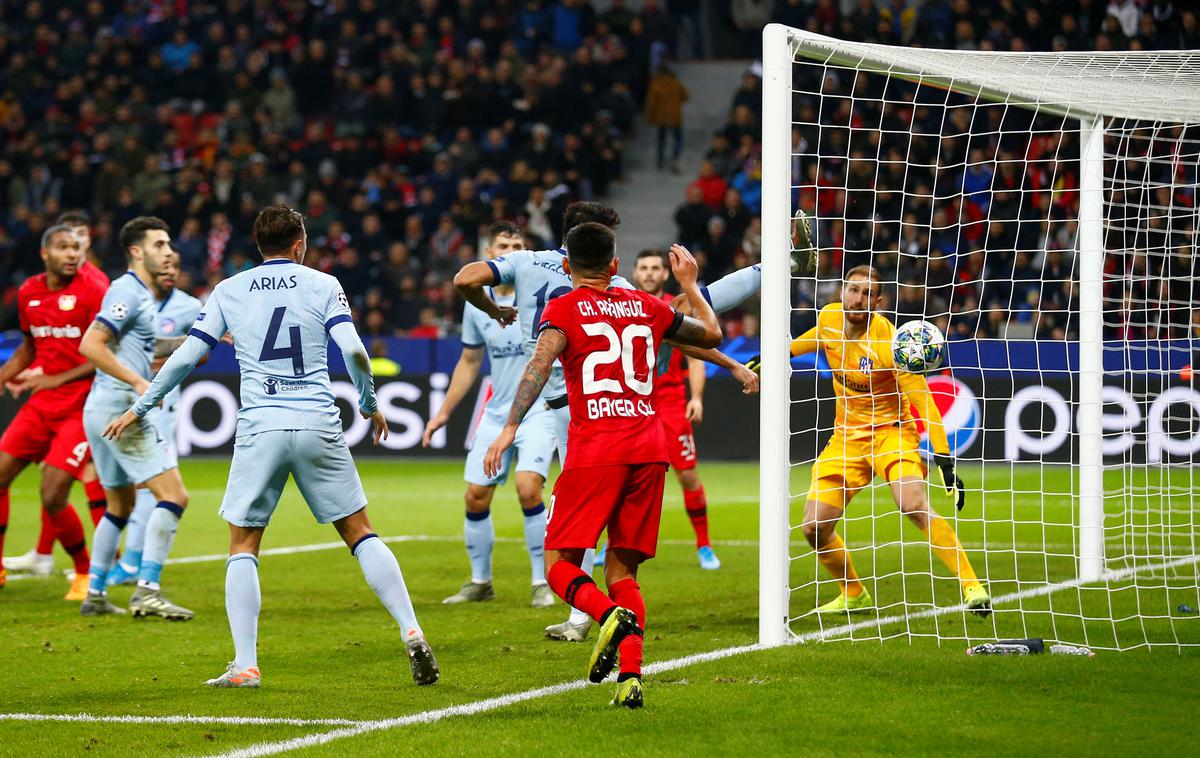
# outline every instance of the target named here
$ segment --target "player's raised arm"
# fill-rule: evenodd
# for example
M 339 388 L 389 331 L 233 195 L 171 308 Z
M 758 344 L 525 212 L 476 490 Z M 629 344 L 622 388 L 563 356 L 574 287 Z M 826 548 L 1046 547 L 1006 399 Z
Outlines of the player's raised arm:
M 697 284 L 698 267 L 694 258 L 686 248 L 676 244 L 671 247 L 669 254 L 672 271 L 690 305 L 692 316 L 683 316 L 678 328 L 669 336 L 675 343 L 706 348 L 714 348 L 720 345 L 723 337 L 719 322 L 711 306 L 703 296 Z
M 961 510 L 965 504 L 964 485 L 956 473 L 954 460 L 951 454 L 943 420 L 935 403 L 924 376 L 897 371 L 897 382 L 906 401 L 911 404 L 926 426 L 933 449 L 936 469 L 940 475 L 942 485 L 955 504 L 956 509 Z
M 504 282 L 504 270 L 498 266 L 496 261 L 476 261 L 466 265 L 455 275 L 454 285 L 464 299 L 504 326 L 511 324 L 516 320 L 517 310 L 510 306 L 500 306 L 484 291 L 484 287 L 504 283 L 511 283 L 511 279 Z M 503 258 L 496 260 L 503 262 Z
M 539 397 L 549 377 L 554 362 L 566 349 L 566 336 L 556 328 L 543 328 L 533 355 L 527 364 L 511 405 L 508 421 L 487 451 L 484 460 L 484 469 L 487 476 L 494 477 L 498 474 L 504 453 L 513 443 L 518 427 L 533 404 Z

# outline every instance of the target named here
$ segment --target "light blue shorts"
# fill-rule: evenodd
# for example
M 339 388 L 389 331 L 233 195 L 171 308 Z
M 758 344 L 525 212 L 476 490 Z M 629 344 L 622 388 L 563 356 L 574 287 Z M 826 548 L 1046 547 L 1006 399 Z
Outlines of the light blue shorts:
M 552 413 L 543 410 L 531 411 L 518 428 L 514 445 L 505 452 L 500 471 L 496 478 L 489 479 L 484 472 L 483 461 L 487 450 L 499 434 L 504 423 L 485 414 L 481 420 L 466 461 L 463 479 L 469 483 L 484 486 L 503 485 L 513 464 L 515 450 L 516 470 L 536 473 L 546 479 L 556 446 L 555 421 Z
M 570 423 L 570 410 L 568 405 L 558 409 L 549 409 L 548 407 L 546 412 L 554 417 L 554 425 L 560 464 L 565 465 L 567 453 L 568 431 Z
M 119 441 L 109 440 L 103 437 L 103 432 L 108 423 L 122 414 L 102 410 L 84 411 L 84 427 L 99 480 L 104 487 L 110 489 L 144 483 L 173 468 L 177 465 L 168 453 L 165 443 L 156 427 L 147 419 L 143 418 L 125 429 Z
M 176 442 L 177 413 L 175 407 L 165 408 L 156 406 L 150 409 L 146 417 L 157 430 L 167 449 L 168 459 L 172 468 L 179 466 Z
M 367 500 L 349 449 L 341 432 L 306 430 L 282 430 L 237 437 L 226 490 L 219 513 L 228 523 L 244 527 L 266 527 L 290 476 L 294 477 L 299 491 L 319 524 L 327 524 L 349 516 L 367 506 Z

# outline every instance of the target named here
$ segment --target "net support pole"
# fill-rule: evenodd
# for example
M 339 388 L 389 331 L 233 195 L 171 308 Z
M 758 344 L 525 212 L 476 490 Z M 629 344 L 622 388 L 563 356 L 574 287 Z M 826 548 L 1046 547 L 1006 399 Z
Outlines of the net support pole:
M 762 246 L 760 431 L 759 642 L 764 645 L 778 645 L 787 641 L 789 596 L 790 423 L 790 273 L 792 51 L 787 27 L 772 23 L 763 30 L 762 187 Z
M 1104 156 L 1103 152 L 1104 124 L 1100 116 L 1081 119 L 1079 241 L 1080 314 L 1079 374 L 1077 419 L 1079 454 L 1079 578 L 1085 582 L 1100 581 L 1104 574 L 1104 533 L 1102 402 L 1103 378 L 1103 325 L 1104 209 L 1103 204 Z

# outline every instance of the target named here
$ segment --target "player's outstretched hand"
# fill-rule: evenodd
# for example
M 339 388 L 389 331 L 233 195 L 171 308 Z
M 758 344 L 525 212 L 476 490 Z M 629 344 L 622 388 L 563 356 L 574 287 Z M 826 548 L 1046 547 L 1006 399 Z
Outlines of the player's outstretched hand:
M 686 406 L 686 417 L 689 422 L 695 425 L 701 424 L 703 419 L 703 402 L 701 398 L 697 397 L 692 397 L 688 402 Z
M 760 382 L 758 374 L 753 370 L 747 366 L 742 366 L 738 365 L 731 372 L 736 380 L 740 382 L 743 386 L 743 394 L 750 395 L 758 393 Z
M 510 325 L 516 321 L 517 317 L 517 308 L 510 306 L 506 306 L 496 305 L 496 313 L 491 317 L 498 322 L 502 327 Z
M 373 437 L 373 445 L 379 446 L 381 439 L 388 439 L 389 429 L 387 421 L 382 412 L 378 410 L 373 414 L 368 414 L 360 409 L 360 414 L 371 422 Z
M 483 462 L 485 474 L 490 478 L 494 478 L 499 474 L 504 454 L 513 443 L 515 439 L 516 429 L 506 424 L 487 451 Z
M 673 244 L 670 249 L 669 254 L 672 272 L 681 287 L 687 287 L 696 283 L 698 276 L 698 264 L 690 252 L 680 244 Z
M 118 441 L 126 428 L 135 423 L 139 420 L 137 415 L 132 410 L 128 410 L 119 417 L 110 422 L 103 431 L 103 436 L 109 440 Z
M 955 471 L 953 458 L 948 455 L 934 455 L 935 466 L 939 473 L 942 485 L 950 498 L 954 503 L 957 510 L 961 511 L 965 504 L 965 489 L 962 481 Z
M 431 445 L 433 434 L 443 427 L 448 423 L 448 418 L 439 412 L 428 422 L 425 428 L 422 439 L 422 447 L 427 448 Z

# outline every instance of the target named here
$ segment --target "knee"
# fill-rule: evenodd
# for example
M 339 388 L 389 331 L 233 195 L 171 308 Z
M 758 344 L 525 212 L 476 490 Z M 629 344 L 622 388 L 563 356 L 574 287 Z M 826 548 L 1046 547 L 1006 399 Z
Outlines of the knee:
M 182 509 L 187 507 L 189 499 L 189 494 L 185 487 L 181 485 L 174 501 Z
M 695 491 L 701 487 L 701 482 L 699 476 L 695 470 L 690 469 L 678 471 L 678 478 L 683 489 L 689 491 Z
M 537 486 L 530 485 L 525 487 L 518 487 L 518 498 L 522 509 L 528 510 L 542 504 L 543 500 L 542 488 Z
M 901 513 L 911 518 L 916 517 L 923 517 L 929 512 L 929 503 L 927 495 L 923 487 L 911 487 L 903 490 L 897 500 L 897 504 Z
M 801 526 L 801 530 L 807 542 L 814 548 L 818 546 L 818 538 L 820 530 L 820 525 L 813 519 L 806 519 Z
M 492 492 L 490 488 L 480 487 L 469 487 L 464 496 L 464 503 L 467 511 L 473 513 L 478 513 L 487 511 L 490 505 Z

